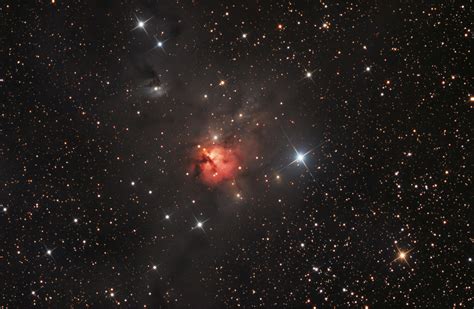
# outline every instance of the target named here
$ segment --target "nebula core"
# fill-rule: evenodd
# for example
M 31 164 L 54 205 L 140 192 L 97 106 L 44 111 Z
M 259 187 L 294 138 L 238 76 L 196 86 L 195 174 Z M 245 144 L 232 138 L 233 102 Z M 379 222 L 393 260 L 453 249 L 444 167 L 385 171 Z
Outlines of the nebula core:
M 225 147 L 216 145 L 213 145 L 209 147 L 200 149 L 197 153 L 193 166 L 196 175 L 200 181 L 209 186 L 215 186 L 227 180 L 234 179 L 239 168 L 239 158 L 235 149 Z

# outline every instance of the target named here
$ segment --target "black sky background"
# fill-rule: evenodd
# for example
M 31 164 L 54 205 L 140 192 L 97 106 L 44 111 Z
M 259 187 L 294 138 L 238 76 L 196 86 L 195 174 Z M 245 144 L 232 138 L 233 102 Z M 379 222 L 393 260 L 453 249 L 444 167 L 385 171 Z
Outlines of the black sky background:
M 341 307 L 426 308 L 471 307 L 472 241 L 470 219 L 472 86 L 471 62 L 472 8 L 468 1 L 423 2 L 389 1 L 327 3 L 312 1 L 58 1 L 8 2 L 0 4 L 1 44 L 0 201 L 3 210 L 0 214 L 0 305 L 15 307 L 65 307 L 234 308 L 313 308 Z M 210 188 L 189 174 L 197 146 L 215 144 L 238 149 L 243 169 L 234 180 Z M 296 157 L 292 145 L 301 153 L 313 149 L 305 158 L 308 170 L 298 163 L 287 166 Z M 149 86 L 156 73 L 162 83 L 159 93 Z M 139 20 L 151 18 L 142 29 L 134 29 Z M 203 230 L 194 228 L 198 220 L 205 221 Z M 399 252 L 407 252 L 407 260 L 399 259 Z M 156 48 L 157 39 L 163 42 L 163 49 Z

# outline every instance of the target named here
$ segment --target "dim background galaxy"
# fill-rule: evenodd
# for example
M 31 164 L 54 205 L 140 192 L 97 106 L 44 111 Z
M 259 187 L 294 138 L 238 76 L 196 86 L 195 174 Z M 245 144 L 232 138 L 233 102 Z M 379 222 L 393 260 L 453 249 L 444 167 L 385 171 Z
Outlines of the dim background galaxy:
M 157 1 L 3 1 L 0 5 L 0 93 L 0 305 L 15 308 L 85 308 L 447 308 L 473 308 L 472 276 L 473 272 L 472 199 L 472 109 L 474 102 L 472 75 L 472 3 L 468 1 L 262 1 L 161 0 Z

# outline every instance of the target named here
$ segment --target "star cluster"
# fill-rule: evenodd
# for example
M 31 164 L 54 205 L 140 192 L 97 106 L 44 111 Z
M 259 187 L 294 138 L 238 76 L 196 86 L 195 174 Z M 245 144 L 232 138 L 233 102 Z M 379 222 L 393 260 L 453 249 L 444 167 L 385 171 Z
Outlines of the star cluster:
M 0 306 L 17 308 L 44 307 L 249 308 L 472 308 L 472 247 L 470 199 L 472 189 L 471 114 L 474 98 L 472 82 L 472 9 L 469 1 L 439 2 L 408 1 L 338 2 L 312 1 L 49 1 L 6 1 L 0 5 L 2 20 L 0 88 L 3 93 L 0 112 L 1 156 L 0 223 L 4 230 L 0 239 Z

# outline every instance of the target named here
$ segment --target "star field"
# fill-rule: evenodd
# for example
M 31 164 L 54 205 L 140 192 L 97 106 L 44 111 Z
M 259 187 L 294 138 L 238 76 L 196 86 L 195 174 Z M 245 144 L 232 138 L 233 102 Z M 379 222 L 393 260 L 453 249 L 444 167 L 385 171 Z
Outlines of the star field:
M 472 182 L 472 108 L 474 101 L 472 78 L 472 5 L 467 1 L 374 1 L 365 3 L 312 1 L 148 1 L 6 1 L 0 5 L 2 27 L 0 85 L 2 96 L 0 119 L 0 226 L 0 306 L 16 308 L 82 307 L 107 308 L 472 308 Z

